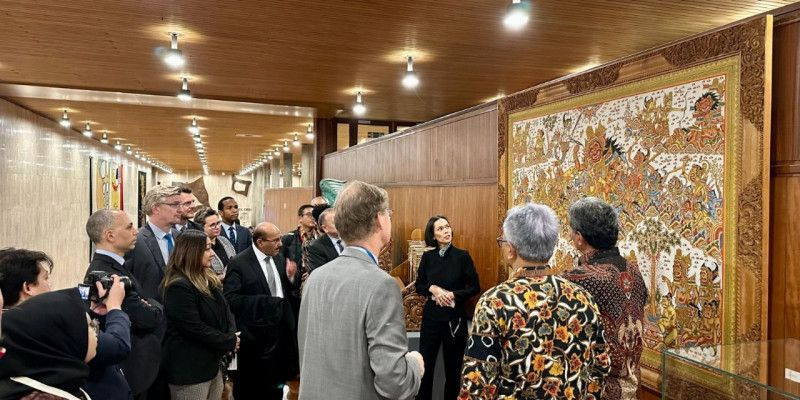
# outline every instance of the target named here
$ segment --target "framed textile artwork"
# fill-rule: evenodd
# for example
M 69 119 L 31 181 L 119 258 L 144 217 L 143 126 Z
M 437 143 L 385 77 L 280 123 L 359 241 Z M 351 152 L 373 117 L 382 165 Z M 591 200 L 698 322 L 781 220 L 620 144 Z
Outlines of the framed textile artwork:
M 105 159 L 94 157 L 90 157 L 91 191 L 91 208 L 92 212 L 101 209 L 113 209 L 124 210 L 124 205 L 123 181 L 124 179 L 124 166 Z
M 661 349 L 705 346 L 689 356 L 710 365 L 724 365 L 745 356 L 721 351 L 721 344 L 766 339 L 768 227 L 770 79 L 772 18 L 766 16 L 647 52 L 586 72 L 529 89 L 499 100 L 499 221 L 503 220 L 507 208 L 530 201 L 546 204 L 555 210 L 563 227 L 554 260 L 555 265 L 572 265 L 578 254 L 569 241 L 568 206 L 583 196 L 596 196 L 612 204 L 620 217 L 620 252 L 639 266 L 649 291 L 641 333 L 645 348 L 642 358 L 642 383 L 658 389 Z M 687 367 L 684 378 L 724 392 L 740 391 L 724 383 L 723 377 Z M 764 358 L 752 357 L 751 375 L 765 374 Z
M 146 215 L 143 209 L 143 202 L 147 189 L 147 173 L 144 171 L 138 171 L 137 180 L 137 210 L 138 228 L 141 228 L 146 222 Z

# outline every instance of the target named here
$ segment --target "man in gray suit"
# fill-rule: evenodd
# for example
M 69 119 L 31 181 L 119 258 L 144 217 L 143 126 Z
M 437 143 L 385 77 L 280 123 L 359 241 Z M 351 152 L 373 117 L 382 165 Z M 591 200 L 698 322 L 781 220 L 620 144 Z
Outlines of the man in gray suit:
M 301 377 L 299 399 L 318 399 L 322 397 L 333 399 L 411 399 L 417 394 L 425 367 L 419 352 L 409 352 L 400 291 L 393 278 L 378 267 L 377 254 L 391 238 L 391 216 L 386 190 L 358 181 L 353 181 L 345 186 L 338 196 L 335 204 L 336 224 L 340 236 L 348 245 L 340 256 L 310 276 L 306 282 L 301 303 L 298 332 Z

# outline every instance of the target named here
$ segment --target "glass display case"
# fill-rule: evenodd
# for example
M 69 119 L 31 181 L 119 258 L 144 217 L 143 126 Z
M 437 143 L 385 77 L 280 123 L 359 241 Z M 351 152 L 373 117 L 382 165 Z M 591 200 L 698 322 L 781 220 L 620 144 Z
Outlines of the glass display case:
M 800 399 L 800 340 L 792 339 L 777 340 L 710 346 L 693 346 L 663 350 L 662 355 L 661 399 L 717 400 L 721 399 Z

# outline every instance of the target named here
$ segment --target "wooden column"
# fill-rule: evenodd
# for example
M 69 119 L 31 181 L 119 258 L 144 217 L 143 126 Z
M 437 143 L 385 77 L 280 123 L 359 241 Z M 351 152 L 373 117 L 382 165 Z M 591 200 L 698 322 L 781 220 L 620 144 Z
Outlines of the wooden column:
M 315 173 L 312 181 L 314 188 L 314 196 L 320 195 L 319 183 L 323 176 L 323 159 L 325 155 L 335 152 L 337 148 L 337 133 L 335 120 L 331 118 L 316 118 L 314 123 L 316 154 Z
M 293 177 L 293 154 L 289 152 L 289 153 L 284 152 L 282 157 L 283 161 L 283 187 L 288 188 L 293 187 L 292 179 Z

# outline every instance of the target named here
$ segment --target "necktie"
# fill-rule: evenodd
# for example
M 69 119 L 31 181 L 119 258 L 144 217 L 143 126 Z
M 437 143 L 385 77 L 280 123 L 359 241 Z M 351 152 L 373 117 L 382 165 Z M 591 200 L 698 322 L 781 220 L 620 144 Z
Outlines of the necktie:
M 342 242 L 341 239 L 338 239 L 336 242 L 337 247 L 340 254 L 343 250 L 343 247 L 341 243 Z
M 170 232 L 164 236 L 165 240 L 167 240 L 167 250 L 169 256 L 172 253 L 174 246 L 173 238 Z
M 230 241 L 234 246 L 235 247 L 237 243 L 235 235 L 235 231 L 234 226 L 230 226 L 229 229 L 229 237 Z
M 277 296 L 275 278 L 272 269 L 270 261 L 271 257 L 267 256 L 264 260 L 265 265 L 266 277 L 271 296 Z

